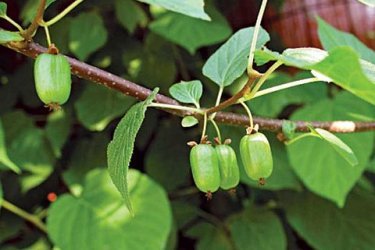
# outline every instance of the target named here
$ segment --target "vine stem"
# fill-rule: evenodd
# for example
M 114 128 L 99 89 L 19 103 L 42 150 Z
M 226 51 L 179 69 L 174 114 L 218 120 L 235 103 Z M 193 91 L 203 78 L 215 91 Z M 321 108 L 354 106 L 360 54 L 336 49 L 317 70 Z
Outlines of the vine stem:
M 249 118 L 250 131 L 251 130 L 254 128 L 254 124 L 252 114 L 248 106 L 242 101 L 240 101 L 241 106 L 242 105 L 246 112 Z
M 259 91 L 253 95 L 252 99 L 258 97 L 269 94 L 275 92 L 293 87 L 302 85 L 315 82 L 319 82 L 322 81 L 318 78 L 312 77 L 314 78 L 309 78 L 291 82 L 287 83 L 277 86 L 269 88 Z
M 25 211 L 11 203 L 5 200 L 3 200 L 1 204 L 4 209 L 6 209 L 11 212 L 28 221 L 32 223 L 38 228 L 45 233 L 47 233 L 47 228 L 45 224 L 36 216 L 29 213 Z
M 66 56 L 72 68 L 72 74 L 89 81 L 95 83 L 105 86 L 120 92 L 127 96 L 131 96 L 139 100 L 145 100 L 152 92 L 151 90 L 111 73 L 88 64 Z M 310 131 L 307 124 L 311 125 L 315 128 L 321 128 L 334 133 L 348 133 L 370 131 L 375 131 L 375 121 L 358 122 L 356 121 L 337 121 L 292 121 L 296 126 L 296 132 L 303 132 Z M 29 57 L 36 58 L 39 54 L 47 52 L 47 48 L 41 46 L 33 42 L 21 43 L 10 43 L 1 45 Z M 227 112 L 216 112 L 215 121 L 217 122 L 234 126 L 248 126 L 249 122 L 249 116 Z M 260 117 L 254 117 L 254 123 L 259 125 L 262 130 L 267 130 L 273 132 L 281 132 L 284 120 Z M 155 99 L 156 103 L 181 106 L 176 100 L 161 94 L 158 94 Z M 195 115 L 188 111 L 163 108 L 165 111 L 178 116 Z M 237 98 L 235 102 L 239 100 Z
M 260 27 L 261 22 L 264 14 L 267 3 L 267 0 L 263 0 L 258 15 L 255 27 L 253 34 L 250 50 L 249 54 L 249 58 L 248 63 L 247 72 L 249 76 L 252 74 L 253 69 L 254 55 L 258 38 Z
M 179 110 L 191 112 L 195 113 L 204 114 L 204 110 L 203 112 L 201 109 L 189 107 L 178 105 L 165 104 L 159 103 L 153 103 L 149 104 L 149 107 L 162 108 L 168 109 Z
M 62 19 L 64 17 L 71 11 L 81 3 L 85 0 L 76 0 L 61 12 L 60 13 L 50 20 L 42 23 L 41 25 L 43 26 L 47 26 L 47 27 L 52 25 L 56 23 Z
M 24 29 L 16 22 L 11 18 L 8 16 L 6 15 L 2 17 L 4 19 L 14 26 L 16 28 L 21 32 L 24 32 Z

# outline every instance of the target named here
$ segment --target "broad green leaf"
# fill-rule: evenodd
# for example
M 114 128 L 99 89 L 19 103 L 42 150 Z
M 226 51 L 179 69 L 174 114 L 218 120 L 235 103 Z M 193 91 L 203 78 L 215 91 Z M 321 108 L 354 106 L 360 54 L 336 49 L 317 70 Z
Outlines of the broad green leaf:
M 9 159 L 8 154 L 6 148 L 4 131 L 1 119 L 0 122 L 0 163 L 1 163 L 16 173 L 20 173 L 21 171 L 19 167 L 11 160 Z
M 132 0 L 116 0 L 115 2 L 115 6 L 116 16 L 122 26 L 131 33 L 133 33 L 137 26 L 141 24 L 142 27 L 146 25 L 148 20 L 147 16 L 144 11 L 137 3 Z
M 2 17 L 6 16 L 7 10 L 7 4 L 4 2 L 0 2 L 0 17 Z
M 12 42 L 16 42 L 23 41 L 24 39 L 20 34 L 19 32 L 5 31 L 7 30 L 0 29 L 0 44 L 5 43 Z
M 196 225 L 188 230 L 187 235 L 191 238 L 199 239 L 195 249 L 200 250 L 232 250 L 233 246 L 231 240 L 225 232 L 221 229 L 216 227 L 208 223 L 204 222 Z
M 335 28 L 326 22 L 322 18 L 317 17 L 318 27 L 318 32 L 320 40 L 325 50 L 330 50 L 336 47 L 343 46 L 350 46 L 359 54 L 361 58 L 368 61 L 368 62 L 375 63 L 375 52 L 369 48 L 353 35 L 349 33 L 343 32 Z
M 199 102 L 202 95 L 203 89 L 202 83 L 198 80 L 193 80 L 195 81 L 186 82 L 182 81 L 179 83 L 175 84 L 170 87 L 169 91 L 172 97 L 183 103 L 186 103 L 193 104 L 198 107 L 200 106 Z
M 222 16 L 215 8 L 209 8 L 208 12 L 212 19 L 211 21 L 207 21 L 198 19 L 181 14 L 171 12 L 163 14 L 150 24 L 149 29 L 163 37 L 187 49 L 191 54 L 195 53 L 197 49 L 201 47 L 215 44 L 224 40 L 231 35 L 231 29 L 224 16 Z
M 92 131 L 100 131 L 104 130 L 107 126 L 113 119 L 122 115 L 130 106 L 134 101 L 128 97 L 123 94 L 105 87 L 98 85 L 88 84 L 85 89 L 83 93 L 80 97 L 75 103 L 75 108 L 79 121 L 88 129 Z
M 359 97 L 375 105 L 375 80 L 366 75 L 363 69 L 356 53 L 350 48 L 341 47 L 343 48 L 337 48 L 330 51 L 329 56 L 319 63 L 313 66 L 311 69 L 315 70 L 332 79 L 336 84 L 345 89 L 349 91 Z M 375 64 L 370 66 L 375 69 Z
M 208 59 L 203 68 L 203 74 L 209 78 L 217 84 L 224 87 L 229 85 L 233 83 L 236 79 L 240 77 L 245 70 L 247 65 L 248 56 L 253 35 L 254 29 L 253 27 L 239 30 Z M 256 48 L 261 48 L 264 44 L 268 42 L 270 38 L 268 34 L 265 30 L 261 28 L 259 34 Z
M 344 208 L 340 209 L 335 206 L 331 203 L 312 194 L 307 192 L 298 194 L 284 193 L 281 196 L 282 204 L 284 204 L 288 222 L 299 235 L 314 249 L 319 249 L 334 250 L 339 249 L 343 250 L 360 249 L 372 249 L 375 244 L 375 238 L 372 236 L 375 229 L 375 214 L 371 212 L 375 210 L 375 200 L 373 195 L 357 190 L 349 194 L 347 202 Z
M 264 53 L 268 55 L 270 60 L 280 60 L 286 65 L 315 71 L 331 79 L 334 83 L 361 98 L 375 105 L 375 65 L 363 60 L 360 60 L 356 52 L 352 48 L 345 46 L 332 49 L 329 53 L 320 49 L 312 48 L 306 48 L 288 49 L 284 51 L 282 55 L 266 50 L 259 53 Z
M 358 164 L 358 160 L 350 147 L 343 142 L 343 141 L 333 134 L 326 130 L 318 128 L 314 129 L 313 128 L 314 134 L 315 133 L 324 140 L 328 142 L 335 150 L 338 153 L 351 165 L 354 166 Z
M 149 147 L 147 155 L 145 157 L 145 165 L 146 173 L 164 187 L 168 191 L 174 190 L 178 187 L 185 185 L 188 183 L 190 175 L 189 154 L 189 148 L 185 143 L 191 139 L 184 129 L 180 128 L 177 121 L 166 123 L 159 125 L 157 134 Z
M 134 146 L 136 136 L 145 117 L 145 113 L 148 106 L 156 96 L 158 89 L 157 89 L 144 101 L 136 104 L 130 108 L 117 126 L 112 140 L 109 144 L 107 150 L 108 168 L 112 181 L 123 197 L 126 205 L 131 213 L 133 213 L 129 195 L 127 179 L 128 170 Z
M 198 124 L 199 123 L 198 119 L 193 116 L 186 116 L 182 119 L 182 122 L 181 123 L 182 127 L 186 128 L 188 127 L 192 127 Z
M 206 20 L 210 20 L 210 18 L 204 11 L 204 0 L 138 0 L 138 1 L 150 4 L 151 5 L 156 5 L 167 9 L 171 11 L 177 12 L 185 15 Z
M 24 173 L 20 178 L 21 178 L 22 191 L 24 192 L 39 185 L 41 183 L 52 173 L 55 160 L 52 150 L 48 144 L 45 135 L 41 129 L 34 128 L 30 129 L 27 129 L 19 133 L 17 137 L 11 142 L 8 153 L 11 159 L 19 166 L 20 166 Z
M 315 137 L 307 137 L 292 144 L 287 147 L 290 161 L 294 170 L 309 190 L 336 203 L 339 207 L 343 207 L 347 195 L 357 181 L 361 176 L 373 151 L 374 141 L 374 135 L 372 131 L 366 133 L 344 134 L 337 134 L 336 136 L 349 146 L 357 157 L 359 164 L 355 167 L 351 166 L 331 145 L 320 139 Z M 346 92 L 342 92 L 333 100 L 323 100 L 307 106 L 297 111 L 292 117 L 293 120 L 320 120 L 324 121 L 341 120 L 351 120 L 351 113 L 355 113 L 374 116 L 374 107 Z
M 72 153 L 65 165 L 69 168 L 63 173 L 63 179 L 65 183 L 69 188 L 69 189 L 74 195 L 78 196 L 82 193 L 84 182 L 84 178 L 88 172 L 95 168 L 104 168 L 107 164 L 106 149 L 110 140 L 110 138 L 106 134 L 100 133 L 96 133 L 95 135 L 89 138 L 79 138 L 74 141 L 71 149 Z
M 48 212 L 47 223 L 48 233 L 50 238 L 56 247 L 63 249 L 98 250 L 106 249 L 141 250 L 164 249 L 171 229 L 172 219 L 170 205 L 165 191 L 158 185 L 148 177 L 135 170 L 129 171 L 129 191 L 133 202 L 133 206 L 136 216 L 132 217 L 116 188 L 105 170 L 93 170 L 86 176 L 84 188 L 82 194 L 77 197 L 67 194 L 61 196 L 53 203 Z
M 62 154 L 62 149 L 64 145 L 68 139 L 71 129 L 72 118 L 71 118 L 70 114 L 63 110 L 59 110 L 50 114 L 47 119 L 47 124 L 45 130 L 46 136 L 50 143 L 53 151 L 56 157 L 60 158 Z
M 108 34 L 101 17 L 98 13 L 94 12 L 87 12 L 81 14 L 73 19 L 70 24 L 69 41 L 70 39 L 69 46 L 70 50 L 82 61 L 84 61 L 93 53 L 102 47 L 106 43 Z
M 229 218 L 229 225 L 233 241 L 237 249 L 249 249 L 249 245 L 253 249 L 265 250 L 286 249 L 287 245 L 286 236 L 281 222 L 277 216 L 271 211 L 262 211 L 261 209 L 251 208 L 247 208 L 246 210 Z
M 358 0 L 358 1 L 371 7 L 375 7 L 375 0 Z

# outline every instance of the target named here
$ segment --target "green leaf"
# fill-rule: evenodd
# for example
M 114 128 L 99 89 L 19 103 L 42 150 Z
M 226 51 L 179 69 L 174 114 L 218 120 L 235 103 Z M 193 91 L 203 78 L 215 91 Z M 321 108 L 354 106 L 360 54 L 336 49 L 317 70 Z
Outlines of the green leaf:
M 242 212 L 233 216 L 229 220 L 229 225 L 231 233 L 236 249 L 249 249 L 249 246 L 254 249 L 264 250 L 283 249 L 287 249 L 287 242 L 285 233 L 281 222 L 277 216 L 272 212 L 254 208 L 248 208 Z
M 185 130 L 178 126 L 177 120 L 174 122 L 170 122 L 159 125 L 157 134 L 150 144 L 147 155 L 145 157 L 145 167 L 147 174 L 163 186 L 167 191 L 171 191 L 186 184 L 188 181 L 190 176 L 189 153 L 189 148 L 186 144 L 187 141 L 191 140 Z
M 138 25 L 141 25 L 142 27 L 146 25 L 148 20 L 147 16 L 143 10 L 137 3 L 132 0 L 116 0 L 115 2 L 115 6 L 116 16 L 122 26 L 131 33 L 133 33 L 135 29 Z
M 288 222 L 299 235 L 314 249 L 319 249 L 334 250 L 339 249 L 343 250 L 358 249 L 372 249 L 375 243 L 375 238 L 372 236 L 375 229 L 375 214 L 371 212 L 375 210 L 375 201 L 374 196 L 363 192 L 355 191 L 349 195 L 347 203 L 344 208 L 340 209 L 335 206 L 331 203 L 325 200 L 306 192 L 298 194 L 286 193 L 280 196 L 285 208 Z M 340 237 L 340 240 L 332 240 L 336 238 Z
M 144 101 L 136 104 L 132 107 L 129 110 L 117 126 L 112 140 L 109 144 L 107 149 L 108 169 L 112 180 L 124 199 L 126 205 L 131 213 L 133 213 L 129 195 L 127 179 L 128 170 L 134 146 L 136 136 L 145 117 L 145 113 L 148 106 L 156 96 L 158 89 L 155 89 L 153 93 Z
M 372 131 L 367 133 L 345 134 L 337 134 L 337 137 L 350 146 L 357 157 L 359 163 L 356 167 L 352 167 L 330 144 L 316 137 L 307 137 L 292 144 L 287 147 L 290 161 L 294 170 L 309 190 L 336 203 L 339 207 L 343 207 L 347 195 L 362 174 L 373 151 L 374 141 L 374 135 Z M 334 100 L 323 100 L 299 110 L 292 116 L 292 120 L 320 120 L 324 121 L 341 120 L 351 120 L 351 114 L 355 113 L 374 116 L 374 108 L 369 104 L 360 100 L 347 92 L 343 92 L 337 96 Z
M 190 238 L 199 239 L 195 249 L 200 250 L 229 250 L 234 249 L 232 245 L 231 240 L 228 236 L 222 229 L 215 227 L 211 224 L 205 222 L 197 224 L 191 228 L 187 233 Z
M 199 123 L 198 119 L 193 116 L 186 116 L 182 119 L 182 122 L 181 123 L 182 127 L 186 128 L 188 127 L 192 127 L 198 124 Z
M 69 189 L 74 195 L 78 196 L 82 193 L 83 189 L 84 182 L 84 178 L 88 172 L 95 168 L 102 168 L 106 167 L 107 163 L 106 149 L 108 145 L 110 138 L 106 134 L 100 133 L 95 133 L 95 135 L 89 138 L 79 138 L 73 142 L 71 150 L 73 151 L 66 164 L 69 168 L 63 174 L 63 178 Z
M 55 156 L 58 158 L 60 158 L 62 154 L 62 149 L 68 138 L 71 130 L 71 126 L 72 120 L 70 116 L 66 111 L 62 110 L 58 110 L 50 114 L 47 118 L 47 124 L 45 130 L 46 136 L 50 143 Z
M 272 60 L 279 60 L 287 65 L 309 70 L 315 71 L 325 76 L 322 80 L 326 80 L 327 77 L 333 81 L 334 83 L 361 98 L 375 105 L 375 65 L 363 60 L 360 60 L 356 52 L 350 47 L 345 46 L 334 48 L 328 53 L 322 50 L 314 48 L 306 48 L 288 49 L 284 51 L 282 55 L 277 54 L 265 50 L 261 53 L 267 53 Z
M 169 91 L 172 97 L 183 103 L 195 104 L 196 108 L 200 106 L 199 102 L 202 95 L 203 89 L 202 83 L 198 80 L 193 80 L 195 81 L 186 82 L 182 81 L 179 83 L 175 84 L 170 87 Z
M 21 173 L 21 171 L 19 167 L 13 162 L 9 159 L 8 154 L 6 148 L 4 131 L 1 119 L 0 122 L 0 163 L 1 163 L 16 173 Z
M 5 31 L 7 30 L 0 29 L 0 44 L 11 42 L 16 42 L 23 41 L 24 39 L 20 34 L 19 32 Z
M 318 32 L 320 40 L 325 50 L 330 50 L 336 47 L 343 46 L 350 46 L 360 55 L 362 59 L 366 60 L 372 63 L 375 63 L 375 52 L 362 43 L 360 40 L 353 35 L 349 33 L 343 32 L 337 29 L 330 25 L 321 18 L 317 17 L 318 27 Z
M 167 9 L 171 11 L 177 12 L 185 15 L 206 20 L 210 20 L 210 18 L 204 11 L 204 0 L 138 0 L 138 1 L 150 4 L 151 5 L 156 5 Z
M 82 61 L 84 61 L 93 53 L 106 44 L 108 34 L 102 19 L 100 15 L 94 12 L 89 13 L 83 13 L 73 19 L 70 24 L 69 41 L 70 39 L 69 46 L 70 50 Z
M 129 189 L 133 202 L 134 211 L 137 215 L 133 218 L 125 206 L 122 198 L 111 181 L 106 170 L 93 170 L 86 177 L 84 188 L 82 193 L 78 198 L 68 194 L 61 196 L 53 203 L 48 212 L 47 223 L 48 233 L 50 238 L 56 247 L 63 249 L 97 250 L 106 249 L 138 250 L 151 249 L 164 249 L 171 229 L 172 219 L 170 205 L 165 191 L 148 177 L 135 170 L 129 171 Z
M 254 29 L 253 27 L 239 30 L 208 59 L 203 68 L 203 74 L 220 86 L 228 86 L 233 83 L 236 79 L 240 77 L 245 70 L 247 66 L 248 55 L 250 50 L 250 45 L 252 40 Z M 256 48 L 259 48 L 269 41 L 270 38 L 268 34 L 265 30 L 261 28 L 259 34 Z
M 224 16 L 222 16 L 215 8 L 209 8 L 208 12 L 212 19 L 211 21 L 201 20 L 180 14 L 171 12 L 163 14 L 150 24 L 149 28 L 154 32 L 175 43 L 185 48 L 192 54 L 194 54 L 198 48 L 209 45 L 213 45 L 226 39 L 231 33 L 231 29 Z
M 0 2 L 0 17 L 3 17 L 7 15 L 7 4 L 4 2 Z
M 375 0 L 357 0 L 360 2 L 371 7 L 375 7 Z
M 79 121 L 88 129 L 92 131 L 100 131 L 104 130 L 107 126 L 113 119 L 118 117 L 125 113 L 125 112 L 134 102 L 133 100 L 123 94 L 105 87 L 98 85 L 88 84 L 85 89 L 83 93 L 80 97 L 75 103 L 75 108 Z
M 26 173 L 21 177 L 22 181 L 22 191 L 26 191 L 37 186 L 41 183 L 52 173 L 55 160 L 53 153 L 50 147 L 47 142 L 45 135 L 41 129 L 33 128 L 31 129 L 27 129 L 19 133 L 17 137 L 11 142 L 9 149 L 9 155 L 14 162 L 19 166 L 20 166 L 23 172 L 28 172 L 26 175 Z
M 350 147 L 343 142 L 343 141 L 333 134 L 326 130 L 318 128 L 314 129 L 315 128 L 311 128 L 314 133 L 316 134 L 331 145 L 335 150 L 338 153 L 351 165 L 354 166 L 358 165 L 358 160 L 357 158 Z

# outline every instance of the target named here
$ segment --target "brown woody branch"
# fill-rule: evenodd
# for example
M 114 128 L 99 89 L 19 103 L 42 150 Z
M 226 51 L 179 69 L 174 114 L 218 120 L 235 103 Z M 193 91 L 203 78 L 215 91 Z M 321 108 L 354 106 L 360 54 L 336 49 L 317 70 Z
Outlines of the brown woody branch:
M 126 95 L 131 96 L 139 100 L 144 100 L 150 95 L 151 90 L 103 70 L 72 58 L 67 57 L 71 65 L 73 74 L 81 78 L 103 85 L 121 92 Z M 339 133 L 346 133 L 367 131 L 371 131 L 375 130 L 375 121 L 367 122 L 339 121 L 321 122 L 323 121 L 293 121 L 296 126 L 296 131 L 309 131 L 307 124 L 313 125 L 313 127 L 325 129 L 332 132 Z M 215 117 L 215 121 L 225 124 L 240 126 L 248 126 L 249 120 L 247 116 L 228 112 L 218 112 Z M 47 49 L 35 43 L 31 42 L 20 46 L 16 43 L 11 43 L 4 45 L 9 48 L 25 55 L 29 57 L 34 58 L 38 55 L 47 51 Z M 266 130 L 274 132 L 280 132 L 282 129 L 283 120 L 273 119 L 258 117 L 254 117 L 254 124 L 259 124 L 261 130 Z M 165 104 L 180 105 L 177 101 L 166 96 L 158 94 L 155 100 L 156 102 Z M 189 112 L 164 109 L 166 111 L 179 116 L 192 115 Z

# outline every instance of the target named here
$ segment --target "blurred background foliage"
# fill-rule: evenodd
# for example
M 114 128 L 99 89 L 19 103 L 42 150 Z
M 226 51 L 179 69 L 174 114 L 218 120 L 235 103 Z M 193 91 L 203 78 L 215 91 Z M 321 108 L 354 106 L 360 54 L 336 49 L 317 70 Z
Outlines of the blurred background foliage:
M 6 162 L 0 160 L 0 181 L 5 199 L 48 221 L 48 235 L 37 230 L 33 225 L 2 209 L 0 213 L 0 249 L 51 249 L 55 244 L 62 249 L 323 249 L 372 249 L 375 244 L 374 185 L 375 181 L 374 132 L 369 132 L 339 136 L 355 151 L 361 165 L 351 169 L 329 147 L 314 139 L 302 141 L 297 145 L 287 148 L 276 139 L 276 134 L 267 133 L 272 148 L 275 165 L 274 173 L 265 187 L 261 187 L 242 174 L 236 193 L 216 192 L 213 200 L 208 201 L 193 186 L 188 159 L 189 149 L 185 142 L 199 138 L 199 129 L 182 129 L 178 118 L 156 110 L 149 111 L 137 139 L 131 164 L 132 170 L 129 178 L 132 202 L 141 212 L 131 220 L 106 172 L 106 147 L 120 118 L 136 100 L 104 87 L 73 77 L 73 89 L 71 98 L 61 111 L 49 112 L 37 98 L 32 75 L 33 60 L 0 46 L 0 115 L 6 150 L 11 160 L 22 169 L 22 174 L 18 175 L 7 170 Z M 51 28 L 52 39 L 62 53 L 72 56 L 149 88 L 160 87 L 161 93 L 166 94 L 173 83 L 197 79 L 204 83 L 204 106 L 211 106 L 215 100 L 217 87 L 201 73 L 202 65 L 214 51 L 239 28 L 254 25 L 259 2 L 243 0 L 207 0 L 205 9 L 213 21 L 209 22 L 132 0 L 90 0 L 81 4 L 67 17 Z M 314 15 L 319 15 L 336 27 L 354 34 L 370 47 L 374 49 L 375 25 L 373 10 L 353 0 L 290 1 L 271 1 L 262 25 L 273 35 L 269 47 L 279 51 L 286 47 L 321 46 L 317 37 Z M 337 119 L 374 120 L 375 114 L 374 107 L 334 86 L 319 83 L 275 93 L 249 102 L 255 115 L 282 119 L 329 120 Z M 38 0 L 8 1 L 8 15 L 26 26 L 32 20 Z M 274 74 L 266 87 L 305 77 L 310 73 L 291 70 Z M 231 138 L 235 149 L 244 133 L 244 128 L 221 126 L 224 138 Z M 72 1 L 58 0 L 49 7 L 46 13 L 47 20 L 61 11 Z M 241 83 L 240 79 L 224 95 L 229 98 Z M 46 46 L 43 32 L 38 32 L 34 40 Z M 48 197 L 52 192 L 59 197 L 52 207 Z M 7 23 L 0 21 L 0 27 L 10 29 Z M 234 106 L 231 111 L 244 112 Z

